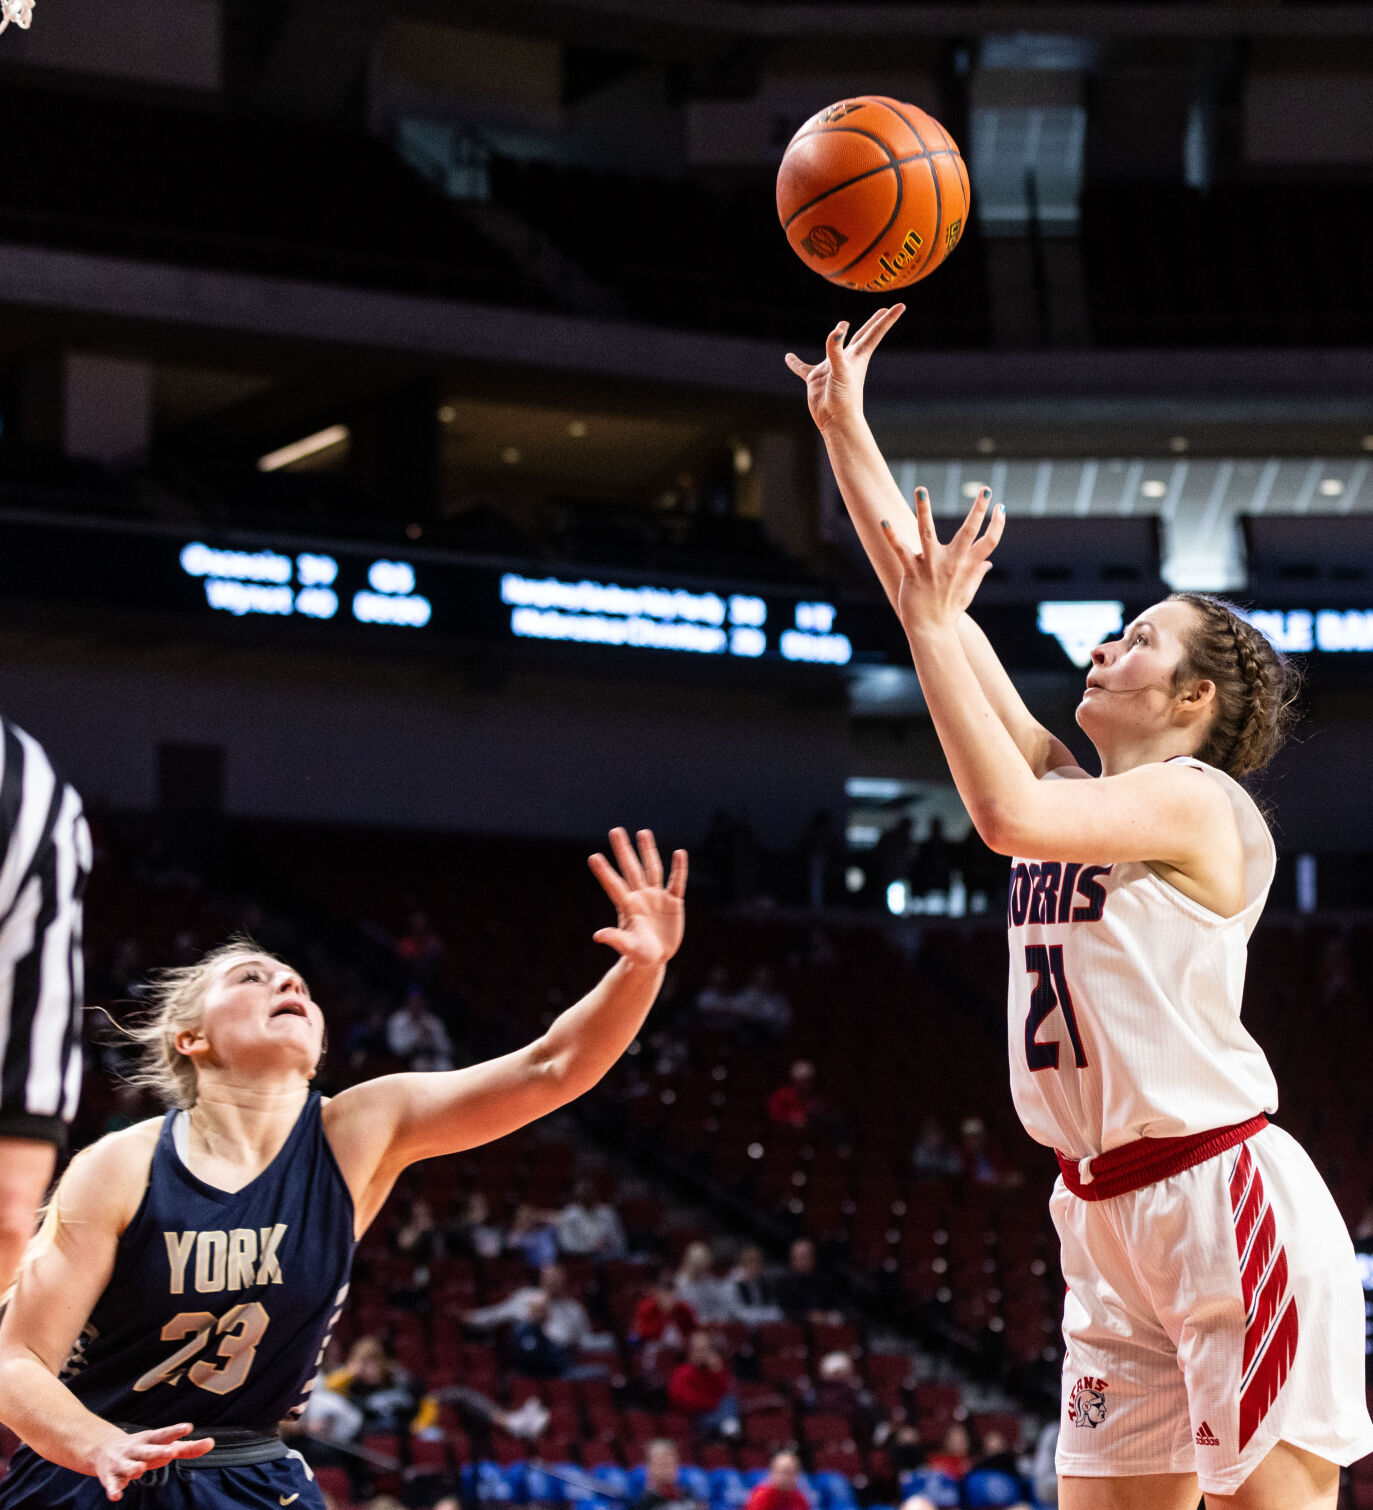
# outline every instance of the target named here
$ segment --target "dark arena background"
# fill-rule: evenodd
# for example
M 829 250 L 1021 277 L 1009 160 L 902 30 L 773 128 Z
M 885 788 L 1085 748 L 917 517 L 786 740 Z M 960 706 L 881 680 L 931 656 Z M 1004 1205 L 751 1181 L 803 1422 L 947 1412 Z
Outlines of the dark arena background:
M 518 1135 L 410 1170 L 361 1246 L 350 1295 L 300 1445 L 333 1506 L 635 1505 L 650 1441 L 676 1445 L 684 1500 L 741 1510 L 780 1449 L 795 1449 L 814 1509 L 1054 1503 L 1042 1429 L 1056 1421 L 1063 1284 L 1046 1203 L 1057 1165 L 1020 1130 L 1006 1086 L 1005 862 L 981 846 L 949 779 L 900 632 L 856 544 L 785 351 L 814 359 L 833 323 L 876 307 L 815 277 L 786 244 L 772 200 L 779 157 L 796 127 L 831 100 L 871 92 L 915 102 L 948 126 L 968 161 L 973 214 L 947 265 L 914 288 L 869 377 L 869 415 L 903 492 L 925 484 L 944 529 L 987 483 L 1010 519 L 976 612 L 1037 715 L 1068 737 L 1092 646 L 1172 587 L 1225 591 L 1305 667 L 1302 730 L 1259 784 L 1279 841 L 1278 881 L 1252 946 L 1244 1017 L 1279 1075 L 1282 1123 L 1313 1153 L 1373 1271 L 1373 1116 L 1367 1091 L 1373 959 L 1373 295 L 1373 8 L 1313 3 L 773 3 L 769 0 L 44 0 L 0 45 L 0 710 L 41 739 L 86 800 L 97 853 L 85 911 L 88 1006 L 126 1020 L 154 967 L 186 962 L 239 928 L 302 966 L 329 1021 L 325 1090 L 392 1068 L 461 1065 L 528 1041 L 605 969 L 606 904 L 583 862 L 617 822 L 692 851 L 687 937 L 642 1037 L 594 1093 Z M 158 1109 L 120 1080 L 129 1052 L 91 1009 L 76 1147 Z M 713 1351 L 735 1413 L 695 1410 L 678 1366 Z M 1373 1463 L 1346 1472 L 1341 1505 L 1373 1507 Z M 545 1302 L 552 1353 L 520 1351 Z

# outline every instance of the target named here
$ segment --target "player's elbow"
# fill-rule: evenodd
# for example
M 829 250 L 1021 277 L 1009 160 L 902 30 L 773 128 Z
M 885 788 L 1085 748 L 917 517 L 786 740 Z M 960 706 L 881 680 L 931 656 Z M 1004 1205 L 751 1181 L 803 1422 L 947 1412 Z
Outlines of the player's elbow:
M 970 806 L 969 814 L 980 838 L 993 852 L 1007 856 L 1022 852 L 1023 824 L 1010 805 L 997 798 L 987 798 Z
M 530 1045 L 526 1052 L 528 1058 L 527 1073 L 544 1112 L 554 1110 L 576 1099 L 590 1089 L 602 1078 L 606 1068 L 586 1046 L 557 1040 L 547 1035 Z
M 578 1094 L 575 1057 L 570 1046 L 558 1043 L 546 1034 L 530 1043 L 524 1052 L 525 1064 L 524 1068 L 527 1084 L 545 1110 L 552 1110 L 572 1099 Z

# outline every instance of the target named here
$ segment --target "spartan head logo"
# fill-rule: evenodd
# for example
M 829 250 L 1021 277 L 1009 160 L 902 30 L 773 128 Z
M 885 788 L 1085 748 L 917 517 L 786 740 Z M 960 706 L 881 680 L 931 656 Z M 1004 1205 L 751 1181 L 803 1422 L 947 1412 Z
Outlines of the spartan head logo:
M 822 260 L 834 256 L 849 238 L 832 226 L 826 225 L 818 225 L 811 228 L 801 243 L 802 248 L 812 257 Z
M 1104 1422 L 1107 1412 L 1105 1396 L 1106 1380 L 1089 1377 L 1083 1377 L 1076 1382 L 1070 1395 L 1069 1408 L 1074 1426 L 1095 1428 Z

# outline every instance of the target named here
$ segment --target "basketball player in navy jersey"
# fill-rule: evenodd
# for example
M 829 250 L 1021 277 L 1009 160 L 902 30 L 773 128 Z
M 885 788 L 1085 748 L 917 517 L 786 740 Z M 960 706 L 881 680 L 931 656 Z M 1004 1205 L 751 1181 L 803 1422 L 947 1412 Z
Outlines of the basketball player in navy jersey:
M 146 1510 L 240 1510 L 246 1506 L 322 1510 L 323 1499 L 306 1465 L 277 1436 L 278 1422 L 301 1411 L 346 1298 L 353 1250 L 408 1164 L 490 1142 L 573 1100 L 596 1084 L 637 1035 L 683 936 L 687 855 L 676 851 L 667 884 L 652 834 L 641 830 L 636 848 L 619 828 L 610 839 L 618 868 L 597 854 L 590 866 L 617 909 L 617 923 L 594 934 L 621 956 L 600 982 L 525 1049 L 467 1069 L 379 1077 L 325 1100 L 309 1088 L 324 1044 L 324 1018 L 299 974 L 245 943 L 225 945 L 194 966 L 163 975 L 155 1011 L 144 1028 L 146 1079 L 159 1084 L 176 1110 L 102 1139 L 76 1157 L 61 1181 L 0 1327 L 0 1419 L 24 1440 L 0 1489 L 2 1510 L 88 1510 L 131 1491 Z

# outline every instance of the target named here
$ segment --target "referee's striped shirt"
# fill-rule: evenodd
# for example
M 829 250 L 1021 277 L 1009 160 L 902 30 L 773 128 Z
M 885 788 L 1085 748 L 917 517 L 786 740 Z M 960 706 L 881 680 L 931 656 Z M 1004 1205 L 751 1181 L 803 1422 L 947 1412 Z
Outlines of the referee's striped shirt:
M 0 1136 L 40 1138 L 60 1142 L 76 1108 L 81 1085 L 81 1027 L 83 1002 L 82 897 L 91 863 L 91 839 L 77 792 L 57 776 L 42 746 L 31 736 L 0 717 Z

